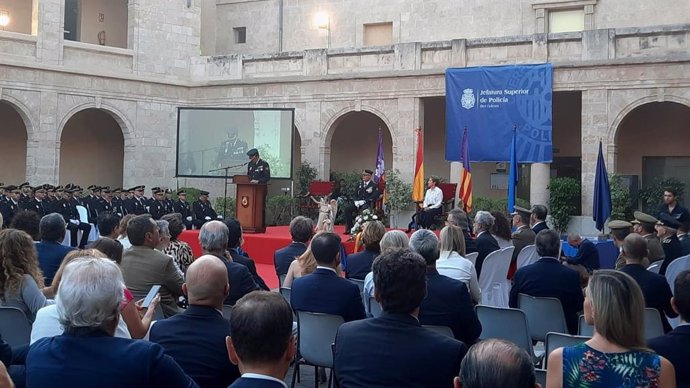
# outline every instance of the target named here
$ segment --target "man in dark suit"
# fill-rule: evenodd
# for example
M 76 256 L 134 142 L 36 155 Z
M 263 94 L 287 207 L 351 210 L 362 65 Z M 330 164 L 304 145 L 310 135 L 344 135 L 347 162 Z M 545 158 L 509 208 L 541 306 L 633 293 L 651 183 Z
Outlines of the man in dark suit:
M 542 205 L 533 205 L 531 212 L 530 222 L 532 226 L 532 230 L 533 230 L 536 236 L 541 230 L 549 229 L 547 223 L 546 225 L 546 220 L 548 213 L 546 206 Z
M 309 218 L 302 216 L 296 216 L 290 223 L 290 232 L 292 239 L 291 244 L 274 252 L 274 262 L 277 276 L 286 275 L 290 265 L 296 258 L 300 256 L 306 251 L 308 241 L 312 238 L 314 228 L 313 221 Z
M 478 255 L 475 262 L 475 266 L 477 273 L 477 278 L 479 278 L 483 264 L 484 259 L 491 253 L 500 249 L 499 245 L 495 238 L 491 235 L 490 231 L 495 219 L 488 211 L 478 211 L 475 217 L 474 229 L 477 233 L 476 243 Z
M 664 275 L 669 264 L 683 255 L 683 248 L 677 236 L 677 230 L 680 225 L 680 223 L 670 215 L 662 213 L 660 221 L 656 226 L 657 235 L 661 241 L 664 254 L 664 259 L 661 265 L 659 272 L 660 275 Z
M 557 257 L 561 242 L 557 231 L 547 229 L 538 233 L 536 237 L 536 249 L 541 259 L 535 263 L 519 269 L 515 274 L 510 294 L 509 307 L 518 308 L 518 294 L 522 293 L 536 297 L 553 297 L 559 299 L 562 305 L 568 329 L 571 334 L 576 334 L 578 327 L 578 313 L 582 308 L 584 299 L 578 273 L 573 270 L 562 265 Z
M 671 362 L 674 367 L 676 374 L 676 383 L 678 388 L 690 388 L 690 270 L 685 270 L 676 277 L 674 284 L 674 295 L 670 302 L 673 308 L 680 316 L 681 324 L 669 333 L 663 336 L 652 339 L 647 342 L 648 347 Z
M 50 286 L 54 276 L 61 264 L 66 254 L 75 249 L 74 248 L 60 245 L 65 236 L 65 223 L 61 215 L 57 213 L 52 213 L 43 217 L 40 222 L 39 227 L 41 237 L 41 241 L 35 244 L 38 257 L 39 265 L 43 274 L 46 286 Z
M 446 222 L 447 225 L 451 225 L 459 227 L 462 229 L 465 242 L 465 249 L 466 253 L 472 253 L 477 252 L 476 245 L 471 233 L 469 226 L 469 220 L 467 214 L 461 209 L 455 209 L 449 210 L 448 216 Z
M 351 202 L 345 205 L 344 214 L 346 225 L 346 230 L 345 234 L 349 234 L 354 224 L 354 219 L 356 214 L 363 210 L 373 208 L 374 204 L 378 199 L 380 195 L 377 185 L 372 179 L 373 170 L 365 169 L 362 173 L 362 181 L 359 182 L 354 197 L 354 202 Z
M 239 377 L 239 371 L 236 366 L 231 364 L 226 356 L 225 338 L 231 335 L 229 322 L 222 315 L 223 302 L 230 290 L 225 264 L 213 255 L 205 255 L 194 261 L 187 269 L 186 281 L 182 288 L 188 300 L 189 306 L 184 313 L 157 322 L 151 326 L 149 340 L 162 346 L 165 350 L 195 382 L 203 387 L 214 388 L 225 388 Z
M 419 322 L 424 325 L 446 326 L 452 329 L 455 338 L 463 342 L 468 346 L 472 345 L 477 339 L 481 333 L 482 328 L 476 314 L 466 285 L 462 282 L 440 274 L 436 269 L 436 262 L 439 256 L 438 239 L 434 233 L 428 230 L 418 230 L 411 237 L 409 243 L 410 248 L 425 259 L 427 266 L 427 296 L 422 302 L 419 314 Z
M 311 249 L 317 263 L 317 269 L 311 274 L 295 279 L 292 285 L 291 298 L 292 308 L 296 311 L 301 311 L 330 314 L 342 316 L 346 322 L 365 318 L 365 313 L 360 292 L 358 286 L 351 282 L 338 276 L 336 269 L 340 263 L 340 250 L 341 238 L 335 233 L 323 233 L 312 238 Z
M 239 222 L 235 219 L 228 219 L 223 222 L 228 227 L 229 233 L 227 249 L 234 262 L 244 265 L 248 268 L 256 284 L 263 290 L 270 291 L 270 289 L 259 275 L 257 271 L 255 262 L 245 253 L 240 250 L 243 242 L 242 233 L 242 228 Z
M 242 377 L 229 387 L 234 388 L 285 388 L 284 378 L 296 353 L 296 340 L 292 333 L 293 314 L 289 304 L 277 293 L 258 291 L 249 294 L 240 299 L 233 308 L 230 322 L 232 335 L 226 338 L 226 343 L 230 360 L 234 364 L 238 365 L 243 372 Z
M 664 332 L 668 333 L 672 329 L 665 316 L 673 318 L 677 316 L 671 305 L 671 300 L 672 296 L 670 288 L 665 277 L 647 270 L 640 264 L 648 252 L 647 243 L 645 239 L 637 234 L 630 234 L 624 240 L 622 246 L 626 264 L 621 270 L 632 277 L 638 284 L 642 291 L 645 301 L 646 307 L 658 310 L 664 327 Z
M 213 208 L 208 198 L 209 192 L 202 190 L 200 192 L 199 200 L 194 202 L 192 205 L 192 215 L 193 219 L 192 222 L 195 228 L 200 229 L 207 221 L 215 220 L 219 218 L 217 214 Z
M 231 257 L 228 257 L 226 250 L 228 244 L 229 232 L 228 227 L 222 222 L 215 220 L 206 223 L 202 227 L 199 234 L 199 241 L 204 253 L 215 256 L 223 261 L 227 269 L 229 281 L 231 286 L 229 295 L 224 300 L 224 305 L 233 305 L 243 296 L 251 292 L 260 289 L 254 280 L 247 266 L 234 262 Z
M 376 286 L 375 297 L 385 311 L 380 317 L 346 323 L 340 327 L 336 336 L 334 358 L 336 379 L 342 387 L 431 387 L 440 388 L 453 386 L 453 379 L 458 374 L 460 362 L 467 349 L 463 343 L 422 327 L 418 319 L 421 304 L 426 294 L 427 265 L 422 257 L 408 249 L 391 249 L 383 252 L 374 262 L 373 273 Z
M 517 257 L 524 247 L 534 244 L 536 235 L 533 230 L 529 226 L 529 221 L 531 213 L 530 210 L 523 208 L 519 206 L 515 206 L 512 214 L 512 220 L 513 226 L 517 229 L 511 234 L 511 238 L 514 248 L 508 273 L 508 279 L 512 279 L 517 268 Z
M 573 257 L 563 257 L 562 259 L 567 266 L 577 271 L 580 276 L 581 283 L 583 287 L 587 285 L 588 279 L 593 271 L 600 268 L 599 256 L 598 251 L 594 243 L 587 239 L 583 239 L 579 234 L 572 233 L 568 235 L 568 244 L 573 247 L 577 248 L 577 254 Z

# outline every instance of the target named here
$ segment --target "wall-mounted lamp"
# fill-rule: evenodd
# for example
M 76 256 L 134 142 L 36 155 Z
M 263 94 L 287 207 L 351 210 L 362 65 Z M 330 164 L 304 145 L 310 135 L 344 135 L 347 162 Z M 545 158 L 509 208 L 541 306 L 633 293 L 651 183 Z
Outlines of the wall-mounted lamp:
M 8 11 L 4 10 L 0 10 L 0 27 L 4 30 L 7 25 L 9 24 L 10 20 L 10 16 Z
M 331 49 L 330 48 L 331 44 L 331 34 L 330 17 L 328 13 L 322 11 L 317 13 L 315 18 L 317 29 L 323 29 L 327 30 L 328 35 L 328 39 L 327 48 Z

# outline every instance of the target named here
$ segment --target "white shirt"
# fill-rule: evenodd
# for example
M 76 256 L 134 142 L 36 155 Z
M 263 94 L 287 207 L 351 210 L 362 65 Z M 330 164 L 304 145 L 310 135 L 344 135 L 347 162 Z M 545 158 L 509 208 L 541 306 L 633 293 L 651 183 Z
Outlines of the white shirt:
M 39 310 L 36 315 L 36 318 L 32 326 L 30 344 L 32 344 L 41 338 L 50 337 L 54 337 L 63 334 L 63 329 L 59 321 L 59 316 L 57 310 L 57 306 L 53 304 L 45 307 Z M 114 337 L 125 338 L 132 339 L 124 319 L 120 316 Z
M 472 298 L 476 302 L 481 302 L 481 291 L 478 284 L 478 280 L 475 268 L 471 261 L 463 257 L 456 252 L 442 251 L 440 257 L 436 263 L 436 268 L 439 274 L 461 281 L 466 284 Z
M 324 266 L 319 266 L 317 265 L 316 269 L 322 269 L 329 270 L 336 274 L 336 275 L 338 274 L 336 270 L 330 267 Z
M 438 208 L 442 205 L 443 197 L 443 193 L 441 189 L 437 187 L 427 189 L 424 200 L 423 206 L 432 209 Z
M 243 378 L 257 379 L 261 379 L 278 382 L 283 386 L 287 388 L 287 386 L 284 381 L 274 378 L 275 377 L 260 374 L 250 373 L 245 373 L 240 376 Z

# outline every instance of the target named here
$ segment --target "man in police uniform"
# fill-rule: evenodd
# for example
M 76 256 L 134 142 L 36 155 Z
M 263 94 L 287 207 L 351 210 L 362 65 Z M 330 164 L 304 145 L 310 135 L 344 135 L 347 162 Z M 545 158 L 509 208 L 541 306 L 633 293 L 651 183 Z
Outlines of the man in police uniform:
M 24 204 L 30 202 L 33 198 L 33 192 L 32 188 L 29 183 L 30 182 L 23 182 L 19 187 L 21 194 L 19 200 L 19 204 Z
M 187 192 L 183 189 L 179 189 L 177 193 L 178 200 L 174 202 L 173 207 L 173 212 L 178 213 L 182 215 L 183 222 L 187 230 L 191 230 L 193 225 L 192 222 L 192 215 L 189 204 L 186 202 L 187 198 Z
M 631 221 L 633 225 L 633 232 L 638 233 L 647 240 L 649 254 L 648 257 L 650 264 L 660 260 L 663 260 L 665 256 L 661 243 L 656 232 L 655 227 L 658 222 L 658 219 L 654 217 L 639 211 L 635 211 L 634 214 L 635 220 Z
M 344 213 L 346 224 L 346 229 L 345 234 L 350 234 L 354 223 L 354 219 L 356 214 L 363 210 L 371 208 L 374 206 L 374 202 L 378 200 L 380 196 L 380 194 L 377 186 L 372 179 L 373 170 L 365 169 L 362 174 L 362 179 L 358 184 L 354 197 L 354 201 L 347 204 Z
M 669 264 L 683 255 L 683 251 L 682 246 L 677 236 L 677 230 L 680 226 L 680 222 L 675 219 L 672 214 L 662 214 L 660 216 L 660 220 L 656 226 L 657 235 L 661 241 L 665 257 L 660 267 L 659 274 L 664 275 Z
M 126 213 L 124 209 L 124 204 L 122 198 L 122 188 L 119 187 L 112 190 L 112 198 L 113 212 L 122 218 Z
M 164 188 L 165 196 L 164 202 L 166 214 L 170 214 L 174 212 L 174 208 L 173 204 L 172 195 L 173 191 L 169 188 Z
M 201 190 L 200 193 L 199 200 L 194 202 L 192 205 L 192 210 L 193 218 L 192 222 L 195 227 L 199 229 L 207 222 L 212 220 L 221 219 L 223 217 L 219 217 L 213 208 L 208 198 L 209 192 Z
M 29 202 L 20 203 L 21 210 L 29 211 L 33 211 L 37 213 L 40 219 L 41 218 L 46 215 L 46 207 L 47 205 L 45 201 L 46 193 L 46 188 L 42 185 L 33 188 L 34 198 L 28 201 Z
M 223 142 L 219 148 L 218 155 L 216 160 L 217 168 L 225 167 L 234 164 L 240 163 L 244 160 L 244 156 L 247 151 L 248 144 L 238 138 L 237 128 L 231 128 L 227 130 L 228 139 Z
M 152 189 L 154 195 L 154 199 L 149 206 L 149 212 L 154 220 L 158 220 L 167 213 L 165 201 L 165 192 L 162 188 L 156 187 Z
M 145 198 L 143 197 L 143 193 L 145 189 L 145 185 L 139 185 L 141 186 L 136 186 L 129 190 L 133 192 L 133 196 L 129 200 L 125 202 L 125 206 L 128 214 L 140 215 L 147 213 Z
M 19 188 L 13 185 L 9 185 L 4 188 L 7 193 L 7 201 L 0 202 L 0 212 L 2 212 L 3 219 L 3 223 L 4 227 L 9 226 L 14 216 L 19 210 L 19 199 L 21 195 Z
M 249 156 L 250 160 L 248 167 L 247 174 L 249 177 L 251 183 L 267 183 L 271 177 L 269 164 L 265 161 L 260 159 L 259 153 L 257 149 L 253 148 L 247 152 L 247 156 Z
M 67 230 L 70 232 L 70 242 L 72 247 L 77 247 L 78 235 L 78 231 L 82 230 L 82 238 L 78 245 L 81 250 L 86 246 L 91 229 L 91 225 L 87 223 L 81 223 L 79 220 L 79 215 L 76 206 L 78 205 L 78 201 L 73 196 L 75 192 L 72 185 L 67 185 L 62 192 L 62 199 L 57 202 L 56 207 L 56 212 L 60 213 L 65 221 Z
M 98 219 L 98 215 L 107 212 L 113 213 L 115 211 L 115 207 L 112 198 L 112 193 L 109 186 L 101 187 L 101 192 L 102 196 L 95 202 L 96 214 L 96 220 Z
M 624 240 L 631 232 L 633 224 L 629 222 L 621 220 L 612 220 L 608 222 L 607 226 L 610 230 L 614 245 L 616 246 L 619 251 L 619 254 L 616 260 L 615 267 L 616 270 L 619 270 L 625 266 L 626 262 L 622 252 L 622 245 Z M 649 261 L 646 257 L 641 264 L 646 267 L 649 266 Z

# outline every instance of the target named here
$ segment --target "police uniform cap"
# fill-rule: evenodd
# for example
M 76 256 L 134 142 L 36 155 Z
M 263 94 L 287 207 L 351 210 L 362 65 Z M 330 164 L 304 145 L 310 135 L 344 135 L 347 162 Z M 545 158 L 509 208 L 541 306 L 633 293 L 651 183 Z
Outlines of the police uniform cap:
M 373 173 L 373 171 L 369 169 L 365 169 L 364 171 L 363 169 L 363 174 L 372 175 Z
M 111 191 L 115 193 L 120 193 L 122 190 L 123 189 L 119 187 L 114 189 Z
M 55 192 L 55 186 L 49 184 L 45 184 L 44 187 L 47 190 L 45 191 L 51 192 Z
M 258 150 L 256 148 L 252 148 L 247 152 L 247 156 L 252 157 L 256 155 L 258 155 Z
M 30 182 L 25 182 L 19 185 L 19 189 L 21 189 L 25 187 L 31 187 L 29 183 Z
M 661 214 L 660 217 L 658 224 L 667 227 L 674 229 L 678 229 L 681 225 L 682 224 L 670 215 L 668 214 Z
M 9 192 L 18 191 L 18 187 L 14 185 L 7 185 L 6 187 L 5 185 L 5 190 Z
M 204 195 L 208 196 L 209 194 L 209 192 L 207 191 L 201 190 L 200 193 L 200 195 Z
M 57 186 L 55 188 L 56 193 L 57 192 L 64 191 L 64 187 L 61 185 Z
M 611 220 L 607 225 L 608 228 L 612 230 L 627 229 L 631 228 L 632 224 L 629 222 L 622 220 Z
M 0 182 L 0 189 L 5 189 L 5 187 L 4 183 Z
M 166 194 L 172 194 L 173 192 L 173 190 L 169 188 L 165 188 L 164 190 Z
M 93 185 L 91 185 L 86 188 L 89 190 L 95 190 L 97 186 Z
M 38 185 L 40 186 L 33 187 L 32 189 L 34 193 L 41 191 L 45 192 L 46 190 L 44 186 L 42 185 Z
M 653 224 L 657 224 L 659 220 L 656 218 L 652 216 L 645 213 L 639 211 L 635 211 L 634 213 L 635 221 L 632 221 L 632 223 L 642 223 Z
M 64 190 L 64 192 L 66 192 L 70 194 L 73 194 L 75 191 L 73 187 L 66 187 Z
M 187 190 L 181 189 L 179 190 L 178 190 L 176 194 L 179 196 L 181 195 L 185 195 L 187 194 L 186 191 Z
M 529 215 L 531 214 L 531 210 L 518 206 L 514 206 L 514 211 L 510 214 L 512 215 L 516 215 L 520 214 Z
M 145 185 L 138 185 L 140 186 L 136 186 L 131 189 L 130 190 L 130 191 L 134 191 L 141 190 L 141 191 L 145 190 Z
M 158 187 L 156 187 L 152 189 L 152 192 L 157 195 L 158 194 L 163 194 L 164 192 L 164 190 Z
M 101 187 L 102 192 L 107 193 L 111 193 L 110 187 L 108 186 L 103 186 L 105 187 Z

